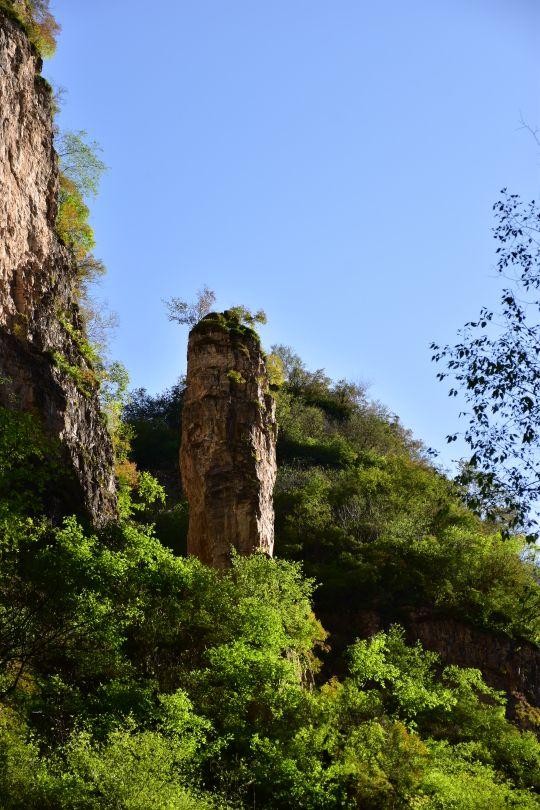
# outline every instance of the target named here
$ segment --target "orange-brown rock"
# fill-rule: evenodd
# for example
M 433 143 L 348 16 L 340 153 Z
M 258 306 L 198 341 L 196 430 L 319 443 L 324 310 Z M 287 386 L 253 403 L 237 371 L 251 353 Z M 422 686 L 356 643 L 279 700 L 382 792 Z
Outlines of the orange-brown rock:
M 49 436 L 59 441 L 74 485 L 69 493 L 56 493 L 64 498 L 64 508 L 89 516 L 95 524 L 105 523 L 116 514 L 116 502 L 111 442 L 100 412 L 94 372 L 83 351 L 85 337 L 76 297 L 77 269 L 70 251 L 61 243 L 55 231 L 58 191 L 58 166 L 53 141 L 52 99 L 50 89 L 40 75 L 41 63 L 23 31 L 0 10 L 0 406 L 34 413 Z
M 192 329 L 189 337 L 187 382 L 182 415 L 182 439 L 180 459 L 183 487 L 189 502 L 188 552 L 212 567 L 224 567 L 229 564 L 232 547 L 244 556 L 259 551 L 272 555 L 274 539 L 273 491 L 276 474 L 276 436 L 275 403 L 269 389 L 267 370 L 257 335 L 249 328 L 241 325 L 231 312 L 220 315 L 213 313 L 207 316 Z

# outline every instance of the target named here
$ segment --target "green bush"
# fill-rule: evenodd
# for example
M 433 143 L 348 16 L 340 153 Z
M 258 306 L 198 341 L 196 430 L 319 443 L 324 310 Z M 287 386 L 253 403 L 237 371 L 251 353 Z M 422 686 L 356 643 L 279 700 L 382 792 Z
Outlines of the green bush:
M 459 771 L 484 796 L 518 807 L 533 807 L 529 787 L 538 783 L 538 744 L 532 735 L 519 733 L 505 718 L 503 699 L 484 684 L 478 672 L 449 667 L 442 671 L 435 655 L 405 644 L 399 629 L 352 646 L 349 677 L 317 687 L 318 652 L 326 637 L 310 606 L 313 583 L 304 579 L 297 565 L 260 556 L 234 558 L 230 571 L 210 570 L 196 560 L 176 557 L 159 543 L 150 531 L 128 521 L 97 536 L 86 534 L 73 518 L 59 528 L 8 514 L 1 524 L 0 565 L 0 758 L 0 805 L 7 807 L 100 807 L 105 800 L 120 808 L 221 806 L 223 796 L 242 805 L 273 808 L 414 807 L 421 797 L 429 807 L 444 806 L 445 796 L 460 795 L 451 775 Z
M 39 810 L 95 810 L 104 806 L 134 810 L 147 810 L 149 806 L 167 810 L 216 810 L 227 806 L 225 801 L 194 786 L 189 771 L 199 740 L 196 718 L 192 724 L 190 716 L 182 718 L 186 722 L 171 731 L 137 731 L 129 725 L 112 730 L 103 742 L 96 742 L 88 732 L 74 732 L 61 747 L 47 757 L 41 756 L 36 741 L 16 716 L 6 711 L 0 722 L 0 801 L 6 810 L 32 809 Z
M 36 415 L 0 407 L 0 519 L 7 515 L 15 514 L 40 516 L 47 501 L 49 506 L 55 503 L 61 504 L 64 492 L 69 491 L 71 480 L 64 466 L 60 444 L 48 437 L 40 420 Z
M 51 57 L 56 51 L 56 39 L 60 30 L 60 27 L 49 10 L 49 0 L 0 0 L 0 10 L 6 13 L 20 25 L 27 34 L 30 41 L 40 55 L 44 57 Z

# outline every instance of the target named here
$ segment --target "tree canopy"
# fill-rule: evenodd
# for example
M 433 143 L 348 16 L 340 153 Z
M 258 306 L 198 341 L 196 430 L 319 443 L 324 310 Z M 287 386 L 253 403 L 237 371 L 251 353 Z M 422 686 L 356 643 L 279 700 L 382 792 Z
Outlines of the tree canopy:
M 472 452 L 460 477 L 462 482 L 469 487 L 470 503 L 490 516 L 504 512 L 511 528 L 525 527 L 535 537 L 538 530 L 538 506 L 540 494 L 540 296 L 540 211 L 534 200 L 528 203 L 504 189 L 498 202 L 494 205 L 497 270 L 503 282 L 497 310 L 482 308 L 477 319 L 466 324 L 456 345 L 442 347 L 432 343 L 434 361 L 445 364 L 447 369 L 438 373 L 438 379 L 454 378 L 455 384 L 449 391 L 455 397 L 460 390 L 468 409 L 463 415 L 467 421 L 464 437 Z M 449 442 L 457 439 L 457 432 L 448 436 Z

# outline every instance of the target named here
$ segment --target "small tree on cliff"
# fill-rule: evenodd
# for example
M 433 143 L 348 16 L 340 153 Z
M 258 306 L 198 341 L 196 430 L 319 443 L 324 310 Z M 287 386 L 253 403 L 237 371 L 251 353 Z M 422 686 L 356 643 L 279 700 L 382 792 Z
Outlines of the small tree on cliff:
M 89 140 L 87 131 L 66 131 L 59 136 L 56 141 L 56 147 L 60 160 L 62 173 L 72 181 L 77 187 L 82 196 L 89 197 L 97 195 L 101 178 L 107 167 L 98 155 L 103 151 L 97 141 Z
M 28 10 L 29 18 L 31 22 L 32 32 L 35 37 L 35 42 L 36 46 L 42 55 L 48 57 L 53 55 L 56 49 L 56 39 L 60 31 L 60 27 L 50 11 L 49 6 L 49 0 L 27 0 L 24 4 Z
M 177 297 L 173 297 L 164 302 L 168 311 L 168 319 L 179 324 L 193 326 L 210 312 L 216 300 L 216 293 L 205 285 L 197 294 L 197 298 L 195 302 L 188 302 Z
M 90 212 L 85 200 L 97 194 L 101 177 L 107 166 L 99 157 L 100 147 L 95 141 L 88 140 L 87 132 L 64 132 L 57 140 L 56 144 L 60 162 L 60 179 L 59 202 L 56 226 L 57 232 L 65 244 L 71 248 L 77 261 L 81 277 L 85 276 L 85 270 L 92 272 L 97 268 L 89 259 L 89 255 L 95 246 L 95 236 L 89 221 Z
M 261 309 L 254 312 L 242 305 L 237 305 L 229 308 L 229 312 L 238 318 L 240 322 L 253 328 L 257 324 L 263 325 L 267 323 L 267 317 L 265 311 Z

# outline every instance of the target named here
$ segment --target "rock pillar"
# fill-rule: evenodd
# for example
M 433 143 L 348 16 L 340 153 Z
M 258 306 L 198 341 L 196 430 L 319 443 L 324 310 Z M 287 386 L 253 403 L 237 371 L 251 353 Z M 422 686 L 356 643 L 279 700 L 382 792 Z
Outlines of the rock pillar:
M 189 337 L 187 382 L 182 415 L 182 438 L 180 460 L 183 487 L 189 503 L 188 552 L 210 566 L 223 567 L 229 565 L 231 548 L 244 555 L 260 551 L 272 556 L 274 537 L 273 490 L 276 476 L 276 434 L 275 403 L 269 389 L 267 370 L 258 337 L 254 331 L 242 325 L 232 312 L 206 315 L 192 330 Z

